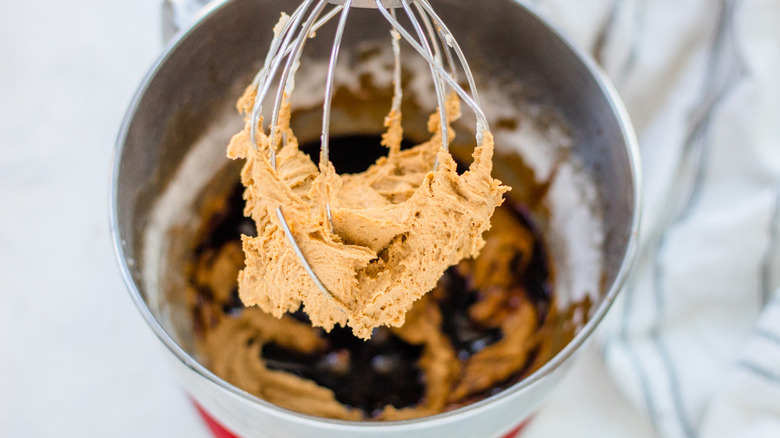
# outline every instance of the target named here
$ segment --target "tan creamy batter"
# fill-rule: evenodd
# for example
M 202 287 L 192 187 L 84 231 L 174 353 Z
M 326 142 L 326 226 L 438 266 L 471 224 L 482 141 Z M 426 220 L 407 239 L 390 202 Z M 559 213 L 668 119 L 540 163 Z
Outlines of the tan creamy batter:
M 332 390 L 302 376 L 276 369 L 263 354 L 264 347 L 274 344 L 296 353 L 319 355 L 335 350 L 321 331 L 287 314 L 278 319 L 255 307 L 225 312 L 236 286 L 236 274 L 244 262 L 239 242 L 232 240 L 196 254 L 188 271 L 192 308 L 198 329 L 198 350 L 212 371 L 234 385 L 279 406 L 312 415 L 349 420 L 396 420 L 429 416 L 465 405 L 485 397 L 492 388 L 502 388 L 501 383 L 527 375 L 539 368 L 572 339 L 577 328 L 573 323 L 575 314 L 588 315 L 589 301 L 559 309 L 554 298 L 544 312 L 540 311 L 517 281 L 533 269 L 528 265 L 536 253 L 530 229 L 520 224 L 508 207 L 498 208 L 491 219 L 492 227 L 485 235 L 486 243 L 478 258 L 462 260 L 455 269 L 471 281 L 470 286 L 479 290 L 477 299 L 467 307 L 469 318 L 483 327 L 498 328 L 502 334 L 500 338 L 466 358 L 460 356 L 444 326 L 446 319 L 455 316 L 443 314 L 441 303 L 452 292 L 442 280 L 432 290 L 411 306 L 403 326 L 378 332 L 369 343 L 391 333 L 407 343 L 423 347 L 417 363 L 426 388 L 418 404 L 397 408 L 389 404 L 373 414 L 340 402 Z M 218 202 L 206 206 L 203 223 L 208 224 L 214 215 L 223 215 L 226 207 Z M 345 373 L 355 372 L 347 359 Z
M 258 150 L 253 149 L 250 139 L 251 122 L 247 116 L 245 129 L 233 137 L 228 148 L 229 158 L 247 158 L 241 177 L 245 186 L 246 214 L 256 222 L 258 237 L 242 237 L 246 266 L 239 274 L 239 296 L 246 305 L 255 305 L 278 318 L 303 306 L 313 325 L 330 330 L 335 324 L 349 325 L 356 336 L 367 339 L 377 326 L 401 327 L 412 304 L 433 288 L 446 269 L 465 258 L 476 256 L 484 244 L 482 233 L 490 228 L 490 218 L 508 188 L 492 177 L 493 137 L 485 131 L 482 143 L 474 149 L 472 166 L 459 176 L 452 156 L 441 148 L 440 120 L 436 111 L 427 122 L 432 139 L 405 151 L 400 150 L 402 135 L 400 114 L 392 113 L 386 119 L 387 130 L 382 142 L 389 150 L 388 156 L 380 159 L 363 173 L 339 176 L 330 163 L 323 164 L 321 170 L 301 151 L 289 125 L 290 110 L 287 104 L 283 109 L 276 132 L 287 140 L 277 153 L 277 169 L 272 168 L 269 154 L 270 136 L 257 131 Z M 334 298 L 330 300 L 319 290 L 304 268 L 282 230 L 276 214 L 277 207 L 281 207 L 295 239 L 312 268 Z M 250 114 L 256 91 L 251 86 L 237 104 L 241 113 Z M 447 101 L 448 126 L 460 116 L 459 100 L 453 95 Z M 324 207 L 329 203 L 332 213 L 332 231 Z M 454 130 L 449 126 L 450 140 L 454 139 Z M 439 167 L 432 170 L 438 156 Z

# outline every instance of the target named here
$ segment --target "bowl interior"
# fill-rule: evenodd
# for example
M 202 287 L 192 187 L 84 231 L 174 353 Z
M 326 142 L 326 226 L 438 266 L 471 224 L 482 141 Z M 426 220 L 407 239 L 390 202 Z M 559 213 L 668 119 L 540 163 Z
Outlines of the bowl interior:
M 513 188 L 512 196 L 529 205 L 549 239 L 559 293 L 567 300 L 589 295 L 595 305 L 577 323 L 581 331 L 590 319 L 600 319 L 613 297 L 628 258 L 636 225 L 636 174 L 629 129 L 613 97 L 593 69 L 564 40 L 528 10 L 513 0 L 470 1 L 440 0 L 431 3 L 458 40 L 477 79 L 483 105 L 496 135 L 495 175 Z M 228 190 L 236 182 L 238 165 L 225 158 L 225 148 L 231 135 L 239 131 L 243 123 L 233 104 L 256 72 L 270 43 L 271 30 L 282 11 L 292 12 L 298 0 L 232 0 L 214 9 L 170 48 L 147 77 L 131 107 L 119 137 L 114 178 L 113 216 L 118 253 L 141 311 L 159 335 L 173 339 L 189 356 L 196 356 L 181 272 L 187 250 L 185 243 L 198 228 L 197 213 L 205 194 Z M 380 133 L 391 95 L 389 28 L 373 9 L 352 11 L 339 58 L 344 68 L 352 68 L 353 74 L 340 76 L 340 89 L 334 101 L 332 135 Z M 293 100 L 295 115 L 293 128 L 302 143 L 319 137 L 324 68 L 332 42 L 332 26 L 308 41 Z M 425 77 L 425 64 L 414 53 L 405 64 L 404 126 L 408 138 L 420 141 L 427 136 L 424 123 L 433 106 L 429 88 L 417 86 L 417 76 Z M 458 126 L 459 140 L 453 147 L 456 154 L 467 158 L 473 134 L 472 121 L 467 114 Z M 552 189 L 540 194 L 530 182 L 548 183 Z

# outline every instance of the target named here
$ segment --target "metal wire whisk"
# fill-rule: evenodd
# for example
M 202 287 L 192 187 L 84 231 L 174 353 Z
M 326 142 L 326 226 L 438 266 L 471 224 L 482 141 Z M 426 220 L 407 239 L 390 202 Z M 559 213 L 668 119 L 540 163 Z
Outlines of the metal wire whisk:
M 252 81 L 257 92 L 251 115 L 250 141 L 257 151 L 256 129 L 265 129 L 259 126 L 263 103 L 275 79 L 279 78 L 270 124 L 270 163 L 276 170 L 276 150 L 280 140 L 277 127 L 278 119 L 285 96 L 289 97 L 293 91 L 295 74 L 298 68 L 306 40 L 314 37 L 315 32 L 338 14 L 338 25 L 333 44 L 327 73 L 323 112 L 320 159 L 320 169 L 329 162 L 329 130 L 332 98 L 334 89 L 334 73 L 343 34 L 350 8 L 376 8 L 391 26 L 392 46 L 395 60 L 394 77 L 395 88 L 392 109 L 400 112 L 401 97 L 400 38 L 404 39 L 429 64 L 437 99 L 443 149 L 448 150 L 448 129 L 445 99 L 447 88 L 454 91 L 469 106 L 476 116 L 476 142 L 481 145 L 483 132 L 488 131 L 487 120 L 480 106 L 474 79 L 464 54 L 445 24 L 435 12 L 427 0 L 306 0 L 284 21 L 278 25 L 263 66 Z M 276 213 L 285 234 L 305 269 L 319 289 L 330 299 L 338 302 L 316 275 L 296 241 L 281 208 L 277 207 Z M 396 9 L 402 9 L 411 24 L 414 36 L 397 20 Z M 469 91 L 465 91 L 458 83 L 456 58 L 465 75 Z M 331 205 L 325 205 L 328 218 L 332 228 Z M 332 6 L 329 11 L 324 12 L 328 4 Z M 438 159 L 433 168 L 438 167 Z

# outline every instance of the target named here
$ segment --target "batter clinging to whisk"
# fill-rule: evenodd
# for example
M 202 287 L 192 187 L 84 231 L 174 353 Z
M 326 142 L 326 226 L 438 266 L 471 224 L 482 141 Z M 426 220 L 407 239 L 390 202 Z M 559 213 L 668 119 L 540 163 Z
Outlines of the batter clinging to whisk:
M 227 151 L 230 158 L 247 158 L 242 174 L 246 203 L 245 213 L 257 223 L 258 237 L 242 236 L 246 265 L 239 275 L 239 294 L 245 305 L 256 305 L 278 317 L 303 305 L 313 324 L 329 330 L 336 324 L 349 325 L 357 337 L 370 338 L 372 329 L 380 325 L 401 326 L 411 304 L 433 288 L 446 269 L 465 258 L 476 256 L 484 243 L 481 234 L 490 227 L 490 218 L 508 188 L 492 177 L 493 138 L 487 126 L 468 64 L 450 32 L 425 0 L 344 0 L 324 14 L 328 1 L 305 0 L 291 16 L 281 16 L 264 65 L 238 103 L 239 110 L 246 115 L 244 130 L 233 137 Z M 390 151 L 362 174 L 338 175 L 328 159 L 329 125 L 335 66 L 350 7 L 373 7 L 390 23 L 395 64 L 394 77 L 395 91 L 382 142 Z M 290 98 L 303 47 L 316 30 L 336 15 L 340 15 L 326 80 L 319 167 L 298 148 L 297 140 L 290 127 Z M 427 121 L 432 139 L 402 152 L 400 42 L 402 37 L 429 63 L 439 109 Z M 468 170 L 459 176 L 448 146 L 455 134 L 451 125 L 460 115 L 460 98 L 474 111 L 477 121 L 474 159 Z M 277 87 L 268 132 L 264 129 L 262 105 L 273 85 Z M 457 83 L 455 58 L 465 74 L 470 90 L 469 94 Z M 395 9 L 403 10 L 412 27 L 412 34 L 398 22 Z

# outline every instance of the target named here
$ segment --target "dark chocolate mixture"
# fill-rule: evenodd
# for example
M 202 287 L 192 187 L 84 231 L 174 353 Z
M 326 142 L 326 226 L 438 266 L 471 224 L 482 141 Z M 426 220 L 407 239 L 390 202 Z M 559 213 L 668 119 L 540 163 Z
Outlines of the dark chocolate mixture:
M 388 405 L 401 410 L 431 403 L 428 382 L 437 366 L 448 371 L 436 371 L 448 377 L 440 379 L 452 392 L 443 396 L 440 410 L 450 409 L 492 394 L 514 383 L 549 359 L 574 332 L 557 337 L 556 345 L 545 345 L 546 340 L 557 336 L 546 336 L 566 317 L 556 314 L 551 267 L 541 236 L 522 207 L 508 201 L 496 211 L 494 226 L 486 235 L 487 244 L 479 258 L 466 261 L 447 270 L 436 288 L 422 301 L 440 316 L 439 330 L 453 359 L 445 365 L 431 364 L 430 358 L 423 360 L 428 344 L 409 341 L 401 329 L 377 328 L 369 342 L 354 337 L 349 329 L 337 327 L 327 334 L 320 328 L 309 328 L 317 337 L 317 345 L 304 351 L 271 340 L 262 344 L 258 351 L 265 370 L 285 372 L 313 382 L 331 391 L 337 402 L 366 419 L 396 418 L 382 413 Z M 235 249 L 240 243 L 240 234 L 255 235 L 254 223 L 243 215 L 242 185 L 238 184 L 224 200 L 207 203 L 203 228 L 194 247 L 190 276 L 194 295 L 192 312 L 197 334 L 204 339 L 223 321 L 238 318 L 246 311 L 239 299 L 235 282 L 231 290 L 220 292 L 217 286 L 226 282 L 224 275 L 210 273 L 217 264 L 229 265 L 229 275 L 241 268 L 241 260 Z M 367 136 L 332 139 L 332 160 L 339 173 L 363 171 L 383 151 L 378 138 L 370 139 L 378 146 L 366 151 Z M 508 370 L 489 363 L 513 355 L 521 359 Z M 521 326 L 528 327 L 528 334 L 516 342 L 507 336 Z M 300 310 L 289 318 L 308 324 L 306 314 Z M 340 416 L 329 412 L 310 411 L 316 415 Z M 488 364 L 486 371 L 479 370 L 480 361 Z M 436 413 L 426 410 L 408 417 Z M 295 403 L 287 403 L 287 408 L 296 409 Z M 253 337 L 245 348 L 253 347 Z M 521 317 L 522 311 L 532 317 Z

